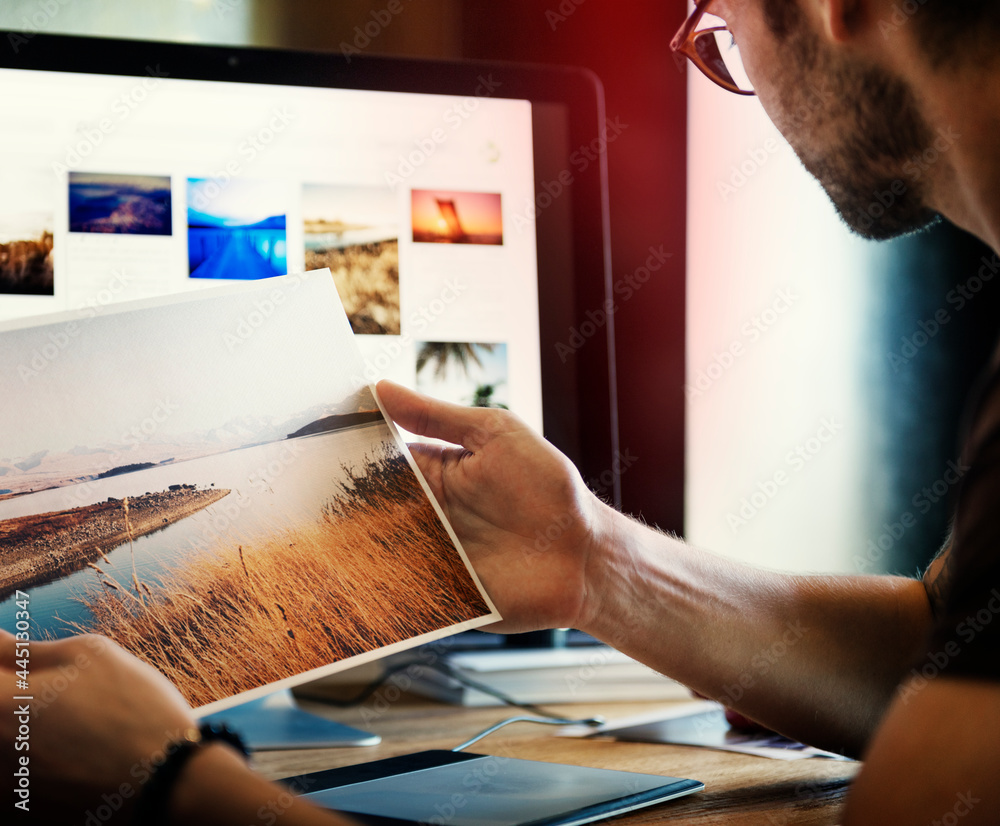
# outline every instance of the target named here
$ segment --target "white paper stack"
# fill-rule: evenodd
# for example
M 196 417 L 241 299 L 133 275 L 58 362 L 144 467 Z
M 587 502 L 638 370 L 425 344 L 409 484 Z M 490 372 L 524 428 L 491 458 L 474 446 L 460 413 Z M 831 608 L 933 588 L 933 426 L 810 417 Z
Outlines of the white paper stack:
M 612 648 L 604 646 L 587 646 L 576 648 L 456 652 L 443 655 L 440 661 L 444 666 L 524 703 L 559 703 L 688 699 L 691 695 L 686 687 L 650 669 Z M 432 698 L 467 706 L 502 705 L 500 700 L 465 684 L 430 664 L 408 669 L 407 673 L 413 680 L 410 690 Z

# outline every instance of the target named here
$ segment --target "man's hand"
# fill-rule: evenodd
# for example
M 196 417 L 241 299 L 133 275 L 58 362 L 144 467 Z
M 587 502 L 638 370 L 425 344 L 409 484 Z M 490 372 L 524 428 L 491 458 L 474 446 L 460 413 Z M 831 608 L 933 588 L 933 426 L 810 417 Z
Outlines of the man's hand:
M 51 642 L 30 642 L 30 711 L 23 712 L 24 702 L 12 699 L 25 693 L 16 689 L 15 638 L 0 629 L 0 689 L 6 698 L 0 713 L 0 736 L 16 762 L 28 768 L 28 799 L 16 822 L 29 824 L 78 823 L 107 819 L 110 810 L 113 823 L 129 823 L 137 800 L 168 748 L 196 725 L 191 710 L 176 688 L 164 676 L 104 637 L 84 635 Z M 189 757 L 165 799 L 164 822 L 198 826 L 243 826 L 280 813 L 286 826 L 346 826 L 347 820 L 295 798 L 252 772 L 240 755 L 226 745 L 212 742 Z M 26 749 L 13 746 L 16 742 L 28 742 Z
M 445 405 L 383 381 L 377 388 L 386 412 L 405 429 L 462 447 L 419 445 L 412 451 L 505 621 L 496 629 L 508 632 L 565 626 L 581 629 L 653 668 L 783 734 L 831 750 L 857 754 L 877 726 L 901 677 L 917 655 L 931 625 L 927 597 L 920 581 L 896 577 L 806 577 L 759 570 L 702 551 L 621 515 L 592 496 L 569 461 L 509 412 Z
M 511 413 L 501 410 L 463 407 L 433 400 L 385 380 L 378 384 L 379 397 L 388 415 L 409 432 L 442 440 L 461 447 L 413 444 L 411 450 L 504 620 L 490 630 L 519 632 L 555 627 L 581 627 L 585 622 L 588 575 L 597 523 L 604 518 L 604 506 L 591 494 L 568 459 Z
M 123 812 L 130 809 L 152 769 L 154 756 L 162 760 L 164 747 L 195 725 L 190 709 L 175 687 L 161 674 L 130 655 L 104 637 L 80 636 L 53 642 L 32 642 L 30 648 L 30 693 L 34 698 L 27 716 L 28 746 L 16 756 L 28 756 L 31 782 L 31 812 L 38 822 L 84 820 L 86 808 L 101 804 L 100 793 L 113 793 Z M 18 721 L 13 711 L 25 704 L 10 699 L 26 692 L 14 690 L 15 648 L 13 636 L 0 630 L 0 684 L 10 708 L 4 708 L 0 730 L 7 745 L 14 743 L 15 732 L 9 729 Z

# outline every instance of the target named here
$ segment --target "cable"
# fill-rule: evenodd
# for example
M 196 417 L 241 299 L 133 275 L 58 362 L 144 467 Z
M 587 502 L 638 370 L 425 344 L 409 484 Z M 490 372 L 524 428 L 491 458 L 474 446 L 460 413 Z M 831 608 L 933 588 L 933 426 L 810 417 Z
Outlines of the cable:
M 540 718 L 519 716 L 506 719 L 484 730 L 465 742 L 451 749 L 452 752 L 459 752 L 501 728 L 513 723 L 525 722 L 549 725 L 577 725 L 600 726 L 606 722 L 604 718 L 598 717 L 579 719 L 572 719 L 548 716 Z
M 507 725 L 518 722 L 527 722 L 548 725 L 585 725 L 595 727 L 603 725 L 607 720 L 599 716 L 580 719 L 570 719 L 552 713 L 534 704 L 520 702 L 503 692 L 470 677 L 462 671 L 442 662 L 431 662 L 412 660 L 388 667 L 381 677 L 367 685 L 355 696 L 346 700 L 327 698 L 325 702 L 338 707 L 351 707 L 362 703 L 371 696 L 394 675 L 414 666 L 432 668 L 469 687 L 493 697 L 508 705 L 529 711 L 540 716 L 532 717 L 519 716 L 506 719 L 484 730 L 465 742 L 453 748 L 453 752 L 461 751 L 501 728 Z
M 507 705 L 527 711 L 545 718 L 554 719 L 564 719 L 536 704 L 522 702 L 503 692 L 473 678 L 464 672 L 444 662 L 430 662 L 418 660 L 411 660 L 387 667 L 386 671 L 377 679 L 366 686 L 355 696 L 345 700 L 324 698 L 324 702 L 336 707 L 349 708 L 362 703 L 370 697 L 393 676 L 412 667 L 429 668 L 434 669 L 468 687 L 492 697 Z

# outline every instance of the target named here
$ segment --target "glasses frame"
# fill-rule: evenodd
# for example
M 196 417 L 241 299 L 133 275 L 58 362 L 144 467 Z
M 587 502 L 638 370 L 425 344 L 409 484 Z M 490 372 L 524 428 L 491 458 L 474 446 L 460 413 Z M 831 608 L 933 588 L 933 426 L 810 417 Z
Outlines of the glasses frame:
M 704 0 L 700 2 L 696 1 L 696 7 L 677 32 L 670 44 L 671 50 L 686 57 L 710 80 L 719 86 L 735 94 L 746 96 L 756 96 L 755 92 L 741 89 L 715 72 L 701 57 L 696 48 L 697 39 L 706 35 L 713 35 L 717 32 L 729 30 L 727 26 L 719 26 L 701 30 L 695 30 L 702 18 L 712 4 L 713 0 Z

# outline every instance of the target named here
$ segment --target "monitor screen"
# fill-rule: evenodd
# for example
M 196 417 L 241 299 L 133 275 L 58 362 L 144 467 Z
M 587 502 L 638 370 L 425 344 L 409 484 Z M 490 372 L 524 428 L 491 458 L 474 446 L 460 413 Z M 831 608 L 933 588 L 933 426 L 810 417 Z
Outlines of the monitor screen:
M 616 449 L 611 318 L 596 313 L 609 286 L 603 155 L 597 151 L 602 115 L 598 84 L 583 72 L 472 64 L 456 64 L 39 35 L 0 59 L 0 93 L 8 112 L 0 131 L 0 320 L 68 310 L 91 316 L 112 303 L 329 266 L 363 354 L 366 380 L 389 378 L 456 403 L 509 407 L 565 451 L 598 489 Z M 600 491 L 617 502 L 615 484 Z

